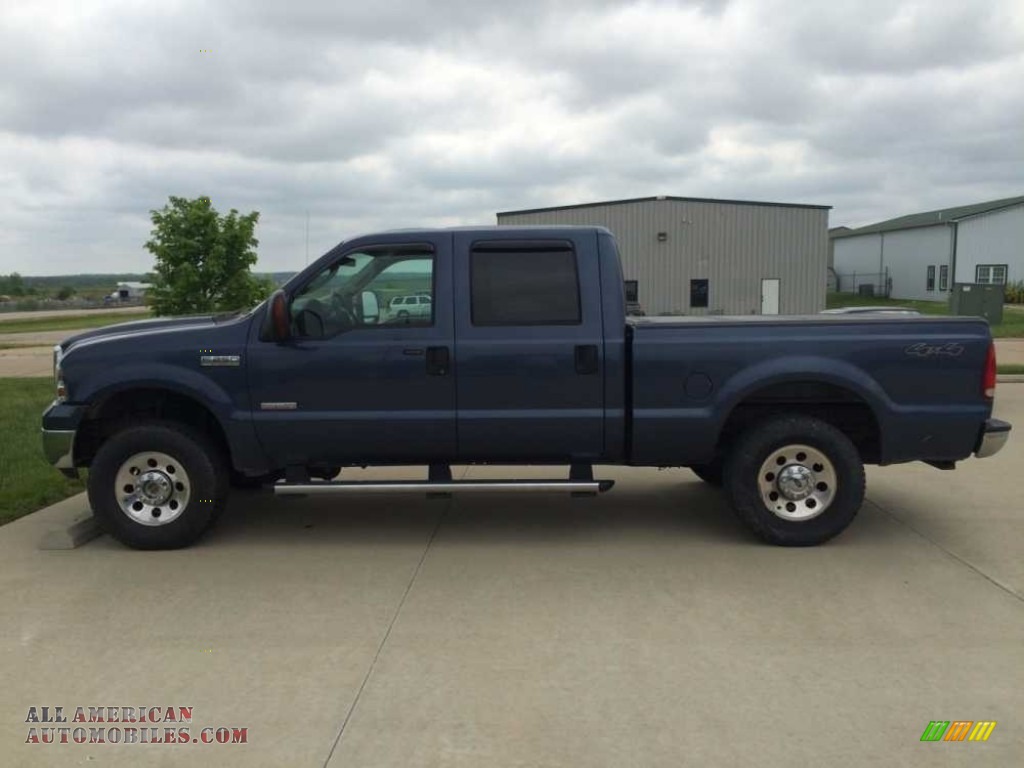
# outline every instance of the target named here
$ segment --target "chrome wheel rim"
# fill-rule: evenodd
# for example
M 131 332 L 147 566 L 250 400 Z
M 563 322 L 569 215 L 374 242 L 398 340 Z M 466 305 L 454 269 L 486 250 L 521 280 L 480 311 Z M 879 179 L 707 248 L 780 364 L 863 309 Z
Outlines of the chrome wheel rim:
M 826 455 L 816 448 L 801 444 L 792 444 L 774 449 L 761 466 L 758 479 L 760 497 L 766 508 L 778 517 L 787 521 L 802 522 L 815 518 L 826 511 L 834 501 L 838 488 L 837 474 L 833 465 Z
M 178 460 L 164 453 L 148 451 L 135 454 L 123 462 L 116 475 L 114 491 L 120 509 L 133 521 L 146 526 L 160 526 L 169 524 L 179 517 L 188 504 L 191 489 L 188 474 Z

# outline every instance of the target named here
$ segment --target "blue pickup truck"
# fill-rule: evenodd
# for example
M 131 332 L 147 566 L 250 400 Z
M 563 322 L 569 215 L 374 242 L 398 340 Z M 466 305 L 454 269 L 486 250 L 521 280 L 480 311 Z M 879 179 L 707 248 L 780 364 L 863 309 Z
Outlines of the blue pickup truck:
M 688 467 L 708 483 L 722 486 L 732 508 L 763 540 L 780 545 L 814 545 L 837 535 L 853 520 L 865 496 L 864 465 L 922 461 L 944 470 L 973 455 L 991 456 L 1005 444 L 1011 425 L 991 418 L 996 368 L 990 329 L 983 319 L 855 315 L 627 318 L 618 246 L 610 232 L 598 227 L 481 227 L 398 231 L 359 237 L 336 246 L 257 307 L 237 314 L 133 322 L 79 334 L 54 349 L 56 398 L 43 417 L 43 445 L 50 462 L 68 475 L 88 466 L 88 493 L 93 512 L 108 532 L 129 546 L 147 549 L 180 547 L 194 542 L 216 521 L 233 486 L 269 484 L 277 494 L 544 492 L 590 495 L 610 489 L 611 482 L 594 479 L 593 465 Z M 452 481 L 452 463 L 561 466 L 549 481 Z M 365 483 L 344 481 L 345 466 L 414 465 L 426 467 L 422 481 Z

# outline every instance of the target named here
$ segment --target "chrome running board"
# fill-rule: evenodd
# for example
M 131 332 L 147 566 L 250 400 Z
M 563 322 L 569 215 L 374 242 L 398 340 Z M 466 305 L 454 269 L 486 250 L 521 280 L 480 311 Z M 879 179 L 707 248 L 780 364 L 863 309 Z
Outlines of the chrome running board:
M 569 480 L 511 480 L 499 481 L 475 480 L 469 481 L 430 482 L 418 481 L 338 482 L 278 483 L 273 486 L 275 495 L 371 494 L 392 493 L 418 493 L 435 494 L 501 492 L 518 493 L 575 493 L 594 494 L 604 492 L 612 488 L 614 481 L 610 480 L 589 481 Z

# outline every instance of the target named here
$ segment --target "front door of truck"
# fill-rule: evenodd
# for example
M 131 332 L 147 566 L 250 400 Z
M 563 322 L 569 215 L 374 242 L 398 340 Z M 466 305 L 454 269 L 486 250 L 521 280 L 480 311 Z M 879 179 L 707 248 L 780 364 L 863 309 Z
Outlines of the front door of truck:
M 604 356 L 598 264 L 583 264 L 582 257 L 596 253 L 595 233 L 558 231 L 554 237 L 524 237 L 512 229 L 481 234 L 457 233 L 455 237 L 456 351 L 459 455 L 466 460 L 582 461 L 599 458 L 604 452 Z
M 426 236 L 397 233 L 386 240 L 345 248 L 302 284 L 290 289 L 291 338 L 283 342 L 259 341 L 259 327 L 252 329 L 247 363 L 253 420 L 262 446 L 275 465 L 322 463 L 339 464 L 379 461 L 421 463 L 452 458 L 456 452 L 455 379 L 452 368 L 453 324 L 451 293 L 451 234 Z

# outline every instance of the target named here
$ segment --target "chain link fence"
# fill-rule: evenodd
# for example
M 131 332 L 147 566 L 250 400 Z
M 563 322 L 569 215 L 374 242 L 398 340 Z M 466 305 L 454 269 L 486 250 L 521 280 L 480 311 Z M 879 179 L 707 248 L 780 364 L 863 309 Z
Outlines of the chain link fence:
M 888 270 L 881 272 L 834 272 L 835 292 L 846 294 L 855 294 L 870 297 L 878 297 L 889 298 L 892 288 L 892 280 Z

